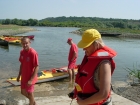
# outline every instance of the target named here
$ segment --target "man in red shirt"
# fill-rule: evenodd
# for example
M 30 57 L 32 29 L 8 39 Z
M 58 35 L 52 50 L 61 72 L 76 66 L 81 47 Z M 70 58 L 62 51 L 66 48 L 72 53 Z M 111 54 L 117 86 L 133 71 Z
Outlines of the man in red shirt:
M 36 105 L 34 98 L 33 91 L 34 93 L 34 85 L 37 81 L 37 75 L 39 62 L 38 64 L 38 55 L 36 51 L 32 48 L 30 47 L 30 43 L 31 43 L 29 38 L 27 37 L 23 37 L 21 40 L 21 42 L 23 49 L 21 50 L 19 60 L 21 64 L 20 65 L 19 76 L 18 74 L 17 81 L 19 82 L 21 76 L 21 94 L 25 96 L 29 99 L 29 105 Z
M 76 61 L 78 56 L 78 49 L 77 45 L 73 42 L 71 38 L 68 38 L 67 43 L 71 46 L 69 51 L 68 62 L 69 62 L 68 65 L 68 70 L 70 81 L 70 83 L 72 83 L 74 79 L 75 74 L 74 73 L 74 69 L 76 65 Z

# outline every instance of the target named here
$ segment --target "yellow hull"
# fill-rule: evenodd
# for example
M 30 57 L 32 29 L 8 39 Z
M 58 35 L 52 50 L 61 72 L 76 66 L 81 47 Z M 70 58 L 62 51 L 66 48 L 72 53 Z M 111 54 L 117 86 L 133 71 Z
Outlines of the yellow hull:
M 38 79 L 37 83 L 46 82 L 55 80 L 65 78 L 69 76 L 67 72 L 67 67 L 62 67 L 62 68 L 50 70 L 44 70 L 38 73 Z M 16 81 L 17 78 L 15 77 L 12 77 L 6 81 L 10 83 L 13 85 L 21 85 L 19 84 L 21 83 Z M 77 67 L 75 70 L 75 75 L 77 72 Z

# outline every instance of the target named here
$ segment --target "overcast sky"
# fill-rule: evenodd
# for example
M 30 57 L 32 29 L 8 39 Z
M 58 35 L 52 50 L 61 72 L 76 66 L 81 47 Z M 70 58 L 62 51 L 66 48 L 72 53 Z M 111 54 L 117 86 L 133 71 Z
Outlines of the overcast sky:
M 15 19 L 13 18 L 22 19 L 30 19 L 28 18 L 36 19 L 40 20 L 48 17 L 55 17 L 64 16 L 68 17 L 71 16 L 82 17 L 80 16 L 89 17 L 93 17 L 110 18 L 129 19 L 135 19 L 139 20 L 140 18 L 140 0 L 0 0 L 0 19 Z

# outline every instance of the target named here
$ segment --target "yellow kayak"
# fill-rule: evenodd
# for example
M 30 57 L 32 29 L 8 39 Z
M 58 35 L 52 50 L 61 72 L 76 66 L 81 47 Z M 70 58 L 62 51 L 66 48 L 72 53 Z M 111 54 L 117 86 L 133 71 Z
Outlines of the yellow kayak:
M 0 39 L 4 40 L 8 42 L 9 42 L 9 44 L 21 45 L 21 40 L 17 38 L 5 37 L 0 37 Z
M 15 40 L 9 41 L 9 44 L 21 45 L 21 40 L 17 40 L 19 39 Z
M 46 82 L 60 79 L 65 78 L 69 76 L 67 71 L 67 67 L 62 67 L 60 68 L 54 68 L 50 70 L 45 70 L 38 72 L 38 79 L 37 83 Z M 21 85 L 19 84 L 21 83 L 16 81 L 17 78 L 16 77 L 12 77 L 8 79 L 7 78 L 7 82 L 11 84 L 16 86 Z M 75 70 L 75 74 L 77 74 L 77 67 L 73 70 Z

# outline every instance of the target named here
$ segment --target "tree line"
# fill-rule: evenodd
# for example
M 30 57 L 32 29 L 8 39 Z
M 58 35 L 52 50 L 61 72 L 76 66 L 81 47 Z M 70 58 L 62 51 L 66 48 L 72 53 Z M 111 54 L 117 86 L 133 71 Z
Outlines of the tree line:
M 34 19 L 30 19 L 26 20 L 20 19 L 14 18 L 16 19 L 2 19 L 0 20 L 0 24 L 6 25 L 10 24 L 24 26 L 41 26 L 58 27 L 80 27 L 78 28 L 86 27 L 103 28 L 114 28 L 127 29 L 140 30 L 140 20 L 127 19 L 123 19 L 107 18 L 91 17 L 70 17 L 72 16 L 68 17 L 63 16 L 61 17 L 51 17 L 40 20 Z

